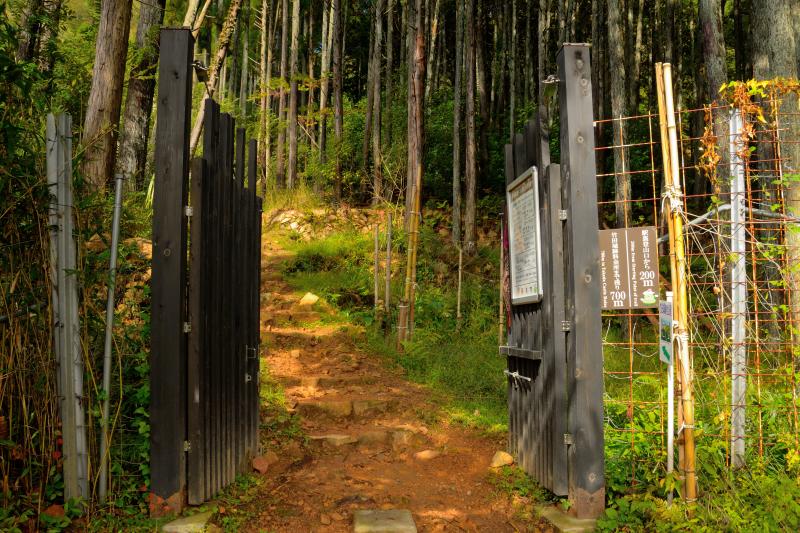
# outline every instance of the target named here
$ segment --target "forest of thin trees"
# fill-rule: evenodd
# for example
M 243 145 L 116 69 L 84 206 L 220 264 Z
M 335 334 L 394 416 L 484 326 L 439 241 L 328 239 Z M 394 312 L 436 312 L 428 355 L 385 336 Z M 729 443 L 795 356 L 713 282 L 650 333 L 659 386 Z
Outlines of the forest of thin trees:
M 189 26 L 196 37 L 196 58 L 208 81 L 198 79 L 194 98 L 213 97 L 223 102 L 259 139 L 261 188 L 292 189 L 302 182 L 338 201 L 361 203 L 405 202 L 406 213 L 414 212 L 416 194 L 450 201 L 454 241 L 474 250 L 478 197 L 502 190 L 502 146 L 545 97 L 540 81 L 555 72 L 554 59 L 560 42 L 592 43 L 596 119 L 634 115 L 654 109 L 654 62 L 672 62 L 678 80 L 677 103 L 686 109 L 713 102 L 721 85 L 732 79 L 797 77 L 800 66 L 800 7 L 797 0 L 310 0 L 153 0 L 149 2 L 86 0 L 86 6 L 96 38 L 88 94 L 79 109 L 85 157 L 81 166 L 87 180 L 102 189 L 116 170 L 132 177 L 139 189 L 149 181 L 148 144 L 152 131 L 159 26 Z M 20 28 L 19 59 L 35 59 L 44 71 L 52 71 L 63 56 L 59 54 L 59 33 L 72 24 L 77 1 L 30 0 L 5 7 Z M 596 134 L 625 140 L 624 122 L 616 121 Z M 614 193 L 617 200 L 630 199 L 632 185 L 621 176 Z M 198 115 L 192 133 L 192 150 L 197 147 L 202 121 Z M 618 174 L 626 163 L 618 150 L 612 160 Z

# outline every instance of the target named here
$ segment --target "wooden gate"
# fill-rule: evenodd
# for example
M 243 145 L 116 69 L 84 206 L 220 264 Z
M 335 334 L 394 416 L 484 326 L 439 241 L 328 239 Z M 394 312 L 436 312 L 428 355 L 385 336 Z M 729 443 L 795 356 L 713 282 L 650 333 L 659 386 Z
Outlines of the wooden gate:
M 535 167 L 538 180 L 538 225 L 540 236 L 540 298 L 536 301 L 511 305 L 508 343 L 499 350 L 508 360 L 509 450 L 516 456 L 520 466 L 546 488 L 558 495 L 569 495 L 573 512 L 580 517 L 598 516 L 604 509 L 603 392 L 598 230 L 590 58 L 588 45 L 565 44 L 558 54 L 558 73 L 561 164 L 550 164 L 548 123 L 543 105 L 537 118 L 528 122 L 523 132 L 516 135 L 513 145 L 506 145 L 505 166 L 507 186 Z M 536 228 L 533 213 L 523 221 L 518 213 L 515 218 L 509 201 L 506 207 L 510 226 L 521 223 Z M 514 244 L 511 243 L 509 262 L 515 262 Z M 516 281 L 511 268 L 511 286 Z
M 156 148 L 154 200 L 151 338 L 151 512 L 157 514 L 181 509 L 185 502 L 196 505 L 214 496 L 241 472 L 248 470 L 251 458 L 258 452 L 258 408 L 261 200 L 256 195 L 256 141 L 246 144 L 244 128 L 236 130 L 234 119 L 210 99 L 205 101 L 203 156 L 192 160 L 189 180 L 189 125 L 191 121 L 192 52 L 193 42 L 189 29 L 162 30 Z

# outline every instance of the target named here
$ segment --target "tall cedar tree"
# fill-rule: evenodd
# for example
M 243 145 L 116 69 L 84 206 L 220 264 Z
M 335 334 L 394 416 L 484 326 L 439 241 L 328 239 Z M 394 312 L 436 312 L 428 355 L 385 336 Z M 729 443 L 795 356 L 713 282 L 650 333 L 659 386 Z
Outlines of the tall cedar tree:
M 96 42 L 92 84 L 86 110 L 82 141 L 85 147 L 85 158 L 82 169 L 88 183 L 98 190 L 103 190 L 112 177 L 116 153 L 118 129 L 130 27 L 132 0 L 104 0 L 101 7 L 100 22 Z

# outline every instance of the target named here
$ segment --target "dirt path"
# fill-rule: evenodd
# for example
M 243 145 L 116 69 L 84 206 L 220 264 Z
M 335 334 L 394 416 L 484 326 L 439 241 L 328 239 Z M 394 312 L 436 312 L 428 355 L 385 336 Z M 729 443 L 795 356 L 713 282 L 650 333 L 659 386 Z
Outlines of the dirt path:
M 262 436 L 262 443 L 276 453 L 264 454 L 278 462 L 269 465 L 250 507 L 249 520 L 241 530 L 288 532 L 344 532 L 353 530 L 353 512 L 360 509 L 410 509 L 419 531 L 549 531 L 547 526 L 520 518 L 520 500 L 492 485 L 488 466 L 495 451 L 505 449 L 503 440 L 479 436 L 477 432 L 442 422 L 429 389 L 406 382 L 398 372 L 388 368 L 378 356 L 360 352 L 356 340 L 361 333 L 355 327 L 326 323 L 324 305 L 299 306 L 302 294 L 294 292 L 281 277 L 280 265 L 290 255 L 271 242 L 263 243 L 262 304 L 262 335 L 267 347 L 262 363 L 285 389 L 286 404 L 300 417 L 301 432 L 291 439 Z

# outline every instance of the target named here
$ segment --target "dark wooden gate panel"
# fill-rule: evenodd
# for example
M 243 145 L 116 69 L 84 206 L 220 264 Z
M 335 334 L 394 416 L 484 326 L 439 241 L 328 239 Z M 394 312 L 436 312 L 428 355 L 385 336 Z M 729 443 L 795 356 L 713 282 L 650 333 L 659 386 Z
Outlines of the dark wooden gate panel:
M 189 402 L 189 458 L 188 499 L 190 504 L 199 504 L 212 497 L 234 480 L 237 474 L 247 471 L 258 446 L 259 296 L 260 274 L 261 202 L 255 195 L 255 167 L 246 163 L 247 140 L 243 129 L 236 130 L 233 117 L 221 113 L 217 103 L 206 100 L 203 157 L 193 160 L 191 211 L 191 239 L 189 308 L 192 322 L 189 334 L 190 395 Z M 251 160 L 255 160 L 254 144 L 250 143 Z
M 539 115 L 525 126 L 524 133 L 516 134 L 513 145 L 506 145 L 505 169 L 507 185 L 533 166 L 537 167 L 539 186 L 539 210 L 542 250 L 543 298 L 537 303 L 511 306 L 511 321 L 507 346 L 501 347 L 501 354 L 507 357 L 508 371 L 509 447 L 523 469 L 537 479 L 541 485 L 558 495 L 568 495 L 577 516 L 599 516 L 604 506 L 602 347 L 600 333 L 599 263 L 597 207 L 589 46 L 565 44 L 558 55 L 561 165 L 551 165 L 545 106 L 540 106 Z
M 232 482 L 238 473 L 246 471 L 258 450 L 259 406 L 258 388 L 259 342 L 261 200 L 255 196 L 256 156 L 254 143 L 250 142 L 249 162 L 245 158 L 248 147 L 244 130 L 235 131 L 235 121 L 211 100 L 206 100 L 202 158 L 192 159 L 189 181 L 189 129 L 190 125 L 193 39 L 188 29 L 163 29 L 160 41 L 166 46 L 159 65 L 158 127 L 156 137 L 156 175 L 154 195 L 151 354 L 151 511 L 156 514 L 179 511 L 185 503 L 201 504 Z

